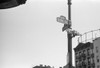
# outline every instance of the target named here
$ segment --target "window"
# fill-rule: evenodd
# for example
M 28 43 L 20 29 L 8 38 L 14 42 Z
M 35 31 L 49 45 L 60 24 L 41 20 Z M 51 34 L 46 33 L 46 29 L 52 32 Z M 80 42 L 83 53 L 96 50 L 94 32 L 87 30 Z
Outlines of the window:
M 99 59 L 97 59 L 98 64 L 99 63 Z
M 88 59 L 88 65 L 90 65 L 91 61 L 90 57 L 86 58 Z
M 78 61 L 76 61 L 76 65 L 78 65 Z
M 87 55 L 83 54 L 83 60 L 86 60 L 86 56 Z
M 79 52 L 79 55 L 81 55 L 81 52 Z
M 97 67 L 98 68 L 100 68 L 99 64 Z
M 83 50 L 84 55 L 85 54 L 85 50 Z
M 81 52 L 79 52 L 79 58 L 78 56 L 80 62 L 81 60 Z
M 93 54 L 92 52 L 91 57 L 94 58 L 94 53 Z
M 76 65 L 76 68 L 78 68 L 78 65 Z
M 79 66 L 79 68 L 82 68 L 82 66 Z
M 91 66 L 88 66 L 88 68 L 91 68 Z
M 96 51 L 98 54 L 99 50 L 99 49 L 96 45 Z
M 90 49 L 87 49 L 87 54 L 89 57 L 90 51 L 89 53 Z
M 77 61 L 78 60 L 79 54 L 77 53 L 75 53 L 75 57 Z
M 99 56 L 96 57 L 98 64 L 99 62 Z
M 83 68 L 86 68 L 86 65 L 84 65 Z
M 92 67 L 95 68 L 95 63 L 94 64 L 93 62 Z

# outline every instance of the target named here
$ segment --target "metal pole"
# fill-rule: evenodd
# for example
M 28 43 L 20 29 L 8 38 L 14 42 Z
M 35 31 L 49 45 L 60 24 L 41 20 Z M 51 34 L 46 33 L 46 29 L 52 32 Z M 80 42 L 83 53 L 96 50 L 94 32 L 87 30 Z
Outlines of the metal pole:
M 68 33 L 67 32 L 68 40 L 68 47 L 69 59 L 69 68 L 72 68 L 72 34 Z M 71 0 L 68 0 L 68 20 L 71 20 Z M 71 28 L 71 27 L 70 26 L 70 28 Z

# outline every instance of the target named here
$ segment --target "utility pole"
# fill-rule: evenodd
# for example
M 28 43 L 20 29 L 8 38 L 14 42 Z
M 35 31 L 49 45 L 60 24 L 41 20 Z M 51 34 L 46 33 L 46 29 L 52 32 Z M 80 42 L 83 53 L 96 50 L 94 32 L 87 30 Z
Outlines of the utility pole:
M 69 63 L 68 64 L 69 68 L 72 68 L 72 34 L 67 32 L 68 40 L 68 51 L 69 59 Z M 68 0 L 68 20 L 72 21 L 71 20 L 71 0 Z M 71 28 L 71 26 L 68 27 Z
M 72 5 L 71 0 L 68 0 L 68 19 L 67 21 L 66 17 L 61 15 L 60 17 L 57 17 L 56 21 L 57 19 L 57 22 L 64 24 L 63 29 L 62 27 L 62 31 L 66 31 L 65 30 L 67 31 L 68 43 L 68 54 L 67 52 L 68 56 L 69 57 L 67 57 L 69 61 L 68 62 L 66 65 L 68 65 L 68 68 L 72 68 L 73 67 L 72 64 L 72 38 L 76 36 L 80 36 L 82 34 L 78 34 L 80 33 L 74 30 L 72 30 L 71 25 L 72 27 L 71 16 L 71 3 Z

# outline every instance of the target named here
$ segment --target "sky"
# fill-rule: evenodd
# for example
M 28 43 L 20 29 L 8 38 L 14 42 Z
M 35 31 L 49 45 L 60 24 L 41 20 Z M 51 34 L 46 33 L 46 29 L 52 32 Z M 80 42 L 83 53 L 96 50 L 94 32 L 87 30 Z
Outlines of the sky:
M 32 68 L 33 66 L 41 64 L 46 65 L 54 66 L 56 68 L 66 65 L 67 61 L 66 59 L 67 51 L 67 32 L 62 32 L 62 30 L 63 24 L 60 23 L 56 21 L 56 17 L 58 17 L 61 15 L 66 16 L 67 20 L 68 18 L 68 11 L 67 0 L 28 0 L 25 5 L 23 5 L 13 8 L 0 10 L 0 68 Z M 100 28 L 100 0 L 72 0 L 72 29 L 76 30 L 82 34 L 86 32 Z M 76 47 L 78 44 L 77 39 L 79 38 L 77 37 L 76 37 L 72 39 L 72 49 Z M 73 65 L 75 65 L 74 60 L 74 49 L 73 52 Z

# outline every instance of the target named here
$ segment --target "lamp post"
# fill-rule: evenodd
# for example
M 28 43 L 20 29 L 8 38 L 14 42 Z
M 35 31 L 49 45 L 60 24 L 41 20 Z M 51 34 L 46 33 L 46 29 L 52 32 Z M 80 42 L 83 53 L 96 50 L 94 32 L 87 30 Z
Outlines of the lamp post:
M 66 17 L 61 15 L 60 17 L 57 17 L 57 22 L 63 23 L 64 25 L 62 29 L 62 31 L 66 31 L 65 30 L 67 31 L 68 43 L 68 57 L 67 57 L 69 61 L 68 62 L 67 64 L 69 68 L 72 68 L 72 39 L 73 37 L 81 35 L 81 33 L 80 35 L 77 31 L 73 30 L 72 31 L 71 24 L 72 26 L 71 17 L 71 3 L 72 5 L 71 0 L 68 0 L 68 19 L 67 21 Z
M 68 62 L 69 68 L 72 68 L 72 34 L 67 32 L 68 40 L 68 48 L 69 60 L 69 64 Z M 68 20 L 72 21 L 71 20 L 71 0 L 68 0 Z M 68 27 L 71 28 L 71 26 Z

